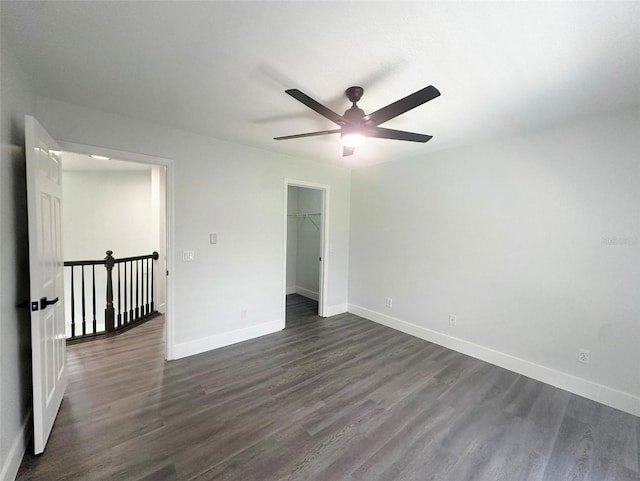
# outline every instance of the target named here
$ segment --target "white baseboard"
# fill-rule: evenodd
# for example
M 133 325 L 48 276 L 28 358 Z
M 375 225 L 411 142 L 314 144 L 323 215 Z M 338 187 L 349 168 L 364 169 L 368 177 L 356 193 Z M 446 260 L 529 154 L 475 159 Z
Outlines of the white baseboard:
M 328 306 L 325 309 L 324 315 L 325 317 L 329 317 L 348 312 L 348 307 L 346 303 L 342 303 L 344 304 L 339 304 Z
M 495 350 L 405 321 L 353 304 L 348 304 L 348 312 L 397 330 L 462 353 L 570 392 L 593 400 L 640 417 L 640 398 L 628 393 L 606 386 Z
M 319 300 L 319 294 L 317 291 L 313 291 L 299 286 L 296 286 L 296 293 L 300 295 L 314 300 L 317 301 Z
M 160 314 L 165 314 L 166 312 L 166 303 L 161 303 L 163 304 L 158 305 L 156 309 Z
M 297 289 L 297 286 L 287 286 L 286 289 L 286 295 L 295 294 Z
M 23 423 L 20 431 L 14 440 L 8 453 L 6 459 L 0 469 L 0 481 L 14 481 L 27 448 L 31 436 L 32 416 L 31 410 Z
M 285 320 L 277 320 L 275 321 L 267 322 L 256 325 L 230 331 L 196 340 L 175 344 L 173 350 L 173 359 L 178 359 L 244 341 L 279 331 L 285 328 Z

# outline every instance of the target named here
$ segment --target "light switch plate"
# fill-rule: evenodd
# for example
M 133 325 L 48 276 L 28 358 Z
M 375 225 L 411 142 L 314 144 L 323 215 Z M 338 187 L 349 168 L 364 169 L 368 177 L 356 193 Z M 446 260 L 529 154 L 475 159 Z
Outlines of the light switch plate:
M 182 256 L 182 260 L 185 262 L 190 262 L 194 260 L 194 251 L 183 251 Z

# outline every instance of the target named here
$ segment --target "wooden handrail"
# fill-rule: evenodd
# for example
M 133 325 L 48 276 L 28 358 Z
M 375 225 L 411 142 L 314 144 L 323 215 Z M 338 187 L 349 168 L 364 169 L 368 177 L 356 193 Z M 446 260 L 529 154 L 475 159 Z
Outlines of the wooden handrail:
M 128 257 L 117 259 L 115 259 L 115 262 L 118 263 L 132 261 L 148 259 L 158 260 L 159 256 L 158 252 L 154 251 L 152 254 L 139 256 Z
M 105 260 L 82 260 L 78 261 L 64 261 L 64 265 L 65 267 L 70 266 L 77 266 L 98 265 L 103 265 L 105 264 Z
M 114 259 L 114 263 L 119 263 L 140 260 L 149 259 L 158 260 L 159 255 L 155 250 L 152 254 Z M 64 266 L 99 265 L 104 265 L 106 262 L 106 258 L 101 260 L 90 260 L 68 261 L 64 261 Z

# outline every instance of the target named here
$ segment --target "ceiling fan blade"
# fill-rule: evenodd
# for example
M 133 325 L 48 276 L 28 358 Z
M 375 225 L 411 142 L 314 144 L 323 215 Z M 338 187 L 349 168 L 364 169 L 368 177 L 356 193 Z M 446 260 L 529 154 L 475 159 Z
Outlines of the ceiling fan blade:
M 374 127 L 367 130 L 367 136 L 370 137 L 400 140 L 418 142 L 424 143 L 430 140 L 433 137 L 430 135 L 408 132 L 378 127 Z
M 355 148 L 351 147 L 343 146 L 343 157 L 353 155 Z
M 298 134 L 278 137 L 274 138 L 274 140 L 285 140 L 290 139 L 307 137 L 339 133 L 342 129 L 336 129 L 332 130 L 329 130 L 314 132 Z
M 334 112 L 297 89 L 291 89 L 284 91 L 286 93 L 302 103 L 316 112 L 340 126 L 348 124 L 348 122 L 340 115 Z
M 369 124 L 379 125 L 408 111 L 439 96 L 440 93 L 434 86 L 430 85 L 380 109 L 372 113 L 365 117 L 365 121 Z

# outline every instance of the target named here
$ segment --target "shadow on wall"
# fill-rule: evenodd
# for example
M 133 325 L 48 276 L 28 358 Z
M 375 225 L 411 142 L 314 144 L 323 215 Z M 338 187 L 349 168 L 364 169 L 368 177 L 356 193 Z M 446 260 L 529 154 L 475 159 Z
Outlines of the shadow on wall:
M 26 180 L 26 161 L 24 143 L 24 123 L 12 122 L 11 129 L 11 145 L 13 146 L 9 160 L 8 170 L 12 180 L 13 216 L 11 225 L 7 226 L 13 234 L 13 251 L 15 255 L 13 259 L 15 276 L 14 280 L 15 284 L 14 291 L 17 298 L 13 300 L 15 306 L 30 299 L 29 270 L 29 261 Z M 12 368 L 18 370 L 17 377 L 20 381 L 19 398 L 22 418 L 25 418 L 30 409 L 31 403 L 32 380 L 31 361 L 31 321 L 29 308 L 16 307 L 15 328 L 17 333 L 19 356 L 19 365 Z

